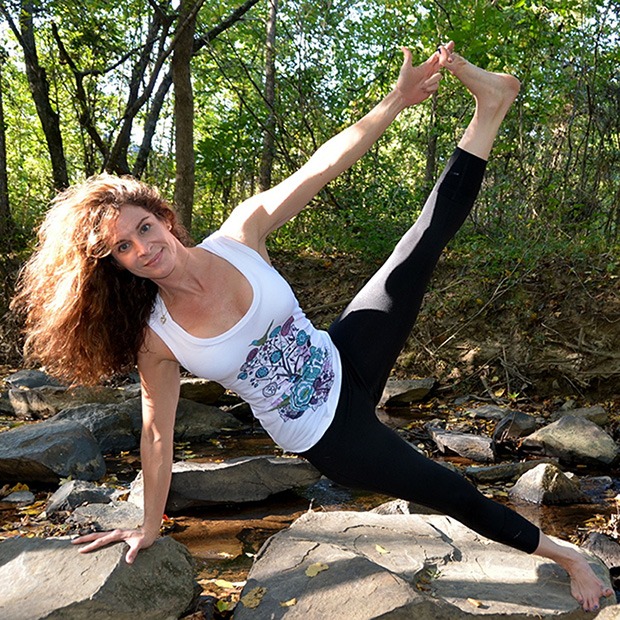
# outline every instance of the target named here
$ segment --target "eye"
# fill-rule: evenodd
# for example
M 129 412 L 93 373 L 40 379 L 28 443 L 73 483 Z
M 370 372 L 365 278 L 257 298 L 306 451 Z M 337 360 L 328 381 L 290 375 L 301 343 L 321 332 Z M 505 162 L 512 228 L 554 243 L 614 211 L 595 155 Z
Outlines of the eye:
M 141 226 L 140 231 L 141 233 L 145 233 L 149 231 L 151 227 L 151 224 L 149 223 L 145 223 Z
M 118 253 L 122 253 L 128 250 L 130 244 L 127 242 L 123 242 L 117 246 L 116 250 Z

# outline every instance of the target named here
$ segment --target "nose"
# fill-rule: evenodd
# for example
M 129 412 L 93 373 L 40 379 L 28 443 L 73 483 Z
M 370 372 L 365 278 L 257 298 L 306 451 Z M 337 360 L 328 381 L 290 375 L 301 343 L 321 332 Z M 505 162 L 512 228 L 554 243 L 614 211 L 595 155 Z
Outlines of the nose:
M 149 251 L 149 246 L 147 242 L 137 239 L 134 242 L 134 247 L 135 247 L 138 254 L 138 255 L 143 256 L 147 255 Z

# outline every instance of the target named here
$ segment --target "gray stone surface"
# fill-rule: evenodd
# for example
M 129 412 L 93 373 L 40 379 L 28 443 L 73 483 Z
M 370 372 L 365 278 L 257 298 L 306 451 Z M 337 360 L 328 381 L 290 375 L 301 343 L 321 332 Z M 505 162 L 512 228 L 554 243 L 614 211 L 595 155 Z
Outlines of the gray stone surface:
M 493 462 L 495 458 L 492 441 L 489 437 L 445 430 L 437 428 L 429 428 L 429 434 L 439 449 L 443 453 L 449 451 L 478 462 Z
M 235 620 L 325 620 L 368 620 L 372 619 L 459 620 L 478 617 L 486 620 L 583 619 L 593 617 L 581 610 L 570 594 L 568 577 L 564 570 L 547 560 L 519 552 L 482 538 L 448 517 L 413 515 L 383 515 L 353 512 L 305 513 L 289 528 L 270 538 L 257 555 L 235 613 Z M 596 557 L 588 556 L 595 571 L 609 584 L 609 572 Z M 262 597 L 255 609 L 243 603 L 256 588 Z M 306 571 L 314 565 L 324 569 L 310 577 Z
M 113 501 L 108 504 L 90 504 L 83 506 L 77 507 L 72 514 L 68 517 L 67 522 L 77 527 L 80 533 L 85 533 L 93 531 L 103 531 L 112 530 L 117 528 L 124 529 L 132 529 L 140 526 L 143 519 L 143 512 L 142 507 L 126 501 L 120 502 Z
M 57 482 L 61 478 L 71 477 L 75 479 L 90 480 L 97 480 L 105 474 L 105 464 L 98 444 L 90 431 L 82 425 L 63 421 L 56 422 L 45 421 L 16 428 L 0 434 L 0 481 L 41 482 Z
M 82 554 L 68 539 L 14 538 L 0 542 L 0 618 L 11 620 L 167 620 L 179 618 L 191 605 L 196 593 L 191 558 L 186 548 L 169 538 L 160 539 L 149 548 L 141 551 L 133 564 L 129 566 L 124 559 L 127 548 L 125 544 L 115 544 L 92 553 Z
M 194 506 L 259 501 L 277 493 L 299 487 L 304 487 L 314 483 L 320 478 L 319 472 L 304 459 L 298 458 L 262 456 L 232 459 L 218 463 L 198 463 L 190 461 L 173 463 L 171 486 L 166 507 L 166 511 L 173 512 Z M 129 500 L 139 506 L 143 504 L 143 480 L 141 471 L 131 488 Z
M 558 420 L 540 429 L 523 440 L 522 447 L 541 451 L 550 456 L 557 456 L 563 463 L 610 464 L 617 458 L 618 448 L 612 437 L 594 423 L 584 418 L 566 415 Z
M 91 403 L 65 409 L 59 412 L 51 421 L 70 421 L 81 424 L 90 430 L 96 439 L 103 453 L 117 453 L 124 450 L 130 450 L 138 447 L 141 424 L 141 403 L 139 398 L 134 398 L 118 404 L 107 404 Z
M 6 382 L 13 387 L 21 387 L 32 388 L 41 387 L 46 385 L 57 386 L 61 386 L 60 382 L 43 371 L 35 369 L 23 369 L 9 375 L 6 379 Z
M 46 506 L 46 511 L 47 515 L 51 515 L 59 511 L 70 511 L 85 503 L 98 504 L 111 502 L 114 490 L 106 487 L 99 486 L 91 482 L 76 480 L 72 480 L 62 485 L 49 499 Z
M 521 438 L 530 434 L 536 430 L 538 426 L 537 422 L 535 418 L 525 413 L 517 411 L 512 411 L 499 421 L 494 430 L 492 437 L 494 442 L 500 444 L 504 442 Z
M 541 464 L 522 475 L 516 483 L 510 490 L 509 494 L 511 498 L 518 499 L 541 505 L 560 505 L 589 502 L 589 498 L 581 490 L 578 480 L 569 478 L 558 468 L 552 464 Z
M 4 502 L 19 504 L 32 504 L 35 500 L 35 496 L 32 492 L 28 491 L 16 491 L 2 498 L 1 501 Z
M 555 421 L 566 415 L 571 415 L 577 417 L 582 417 L 591 421 L 600 426 L 606 425 L 609 420 L 609 416 L 606 410 L 600 405 L 596 405 L 594 406 L 574 409 L 560 410 L 551 415 L 551 421 Z
M 509 463 L 503 463 L 495 465 L 483 466 L 469 466 L 464 469 L 464 474 L 469 478 L 477 483 L 490 483 L 515 480 L 526 472 L 544 462 L 551 462 L 551 459 L 538 459 L 529 461 Z
M 140 398 L 132 398 L 117 404 L 100 404 L 92 403 L 66 409 L 58 413 L 52 420 L 72 420 L 86 426 L 93 434 L 99 443 L 103 453 L 117 453 L 121 451 L 134 449 L 139 446 L 142 420 Z M 178 404 L 175 422 L 175 441 L 203 441 L 216 435 L 224 430 L 238 430 L 245 427 L 239 420 L 218 408 L 181 398 Z
M 616 568 L 620 568 L 620 544 L 606 535 L 599 532 L 591 532 L 583 546 L 602 560 L 609 569 Z
M 510 413 L 514 411 L 506 407 L 500 407 L 496 405 L 487 404 L 476 407 L 466 409 L 465 413 L 475 418 L 481 418 L 483 419 L 500 421 Z
M 108 404 L 122 402 L 126 397 L 124 389 L 102 386 L 87 387 L 81 386 L 69 388 L 46 385 L 28 389 L 9 389 L 9 397 L 17 414 L 24 416 L 29 415 L 36 419 L 44 415 L 52 415 L 64 409 L 90 403 Z
M 393 379 L 389 379 L 385 387 L 378 406 L 381 407 L 404 407 L 416 402 L 423 401 L 434 388 L 437 382 L 432 378 L 425 378 L 423 379 L 403 380 Z
M 177 410 L 175 425 L 175 441 L 203 441 L 217 435 L 222 431 L 236 431 L 247 427 L 232 415 L 218 408 L 183 398 L 180 398 Z

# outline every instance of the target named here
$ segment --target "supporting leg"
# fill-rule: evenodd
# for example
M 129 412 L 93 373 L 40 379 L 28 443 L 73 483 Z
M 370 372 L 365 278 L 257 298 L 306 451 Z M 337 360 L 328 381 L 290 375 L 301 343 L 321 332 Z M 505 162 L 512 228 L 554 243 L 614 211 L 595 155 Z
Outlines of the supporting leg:
M 594 573 L 585 557 L 572 548 L 555 542 L 541 532 L 539 544 L 533 554 L 550 559 L 562 566 L 569 574 L 571 581 L 571 594 L 582 606 L 585 611 L 594 611 L 598 610 L 601 596 L 608 597 L 613 594 L 613 590 L 604 587 L 601 581 Z

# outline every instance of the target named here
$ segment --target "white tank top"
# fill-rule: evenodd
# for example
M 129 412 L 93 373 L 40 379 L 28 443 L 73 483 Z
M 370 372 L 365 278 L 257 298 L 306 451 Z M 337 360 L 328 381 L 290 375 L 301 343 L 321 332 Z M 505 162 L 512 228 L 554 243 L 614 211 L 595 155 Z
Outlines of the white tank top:
M 255 416 L 270 435 L 284 450 L 301 453 L 313 446 L 321 437 L 332 421 L 340 392 L 341 378 L 340 356 L 327 332 L 315 329 L 303 312 L 290 287 L 283 277 L 255 251 L 241 243 L 216 232 L 197 246 L 228 261 L 246 277 L 253 291 L 253 300 L 247 313 L 231 329 L 213 338 L 199 338 L 190 334 L 172 320 L 161 297 L 157 296 L 149 325 L 162 339 L 183 367 L 197 376 L 215 381 L 235 392 L 250 405 Z

